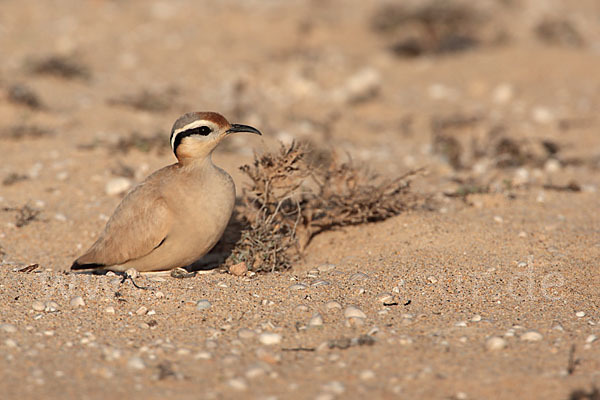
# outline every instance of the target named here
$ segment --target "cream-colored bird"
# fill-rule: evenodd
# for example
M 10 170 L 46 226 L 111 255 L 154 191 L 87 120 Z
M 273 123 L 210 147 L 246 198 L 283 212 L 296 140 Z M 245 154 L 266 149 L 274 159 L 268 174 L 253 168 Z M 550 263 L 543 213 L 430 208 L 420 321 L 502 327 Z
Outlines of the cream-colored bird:
M 132 268 L 140 272 L 161 271 L 187 266 L 208 253 L 221 237 L 231 217 L 235 199 L 235 187 L 231 175 L 212 163 L 211 154 L 220 142 L 232 132 L 249 132 L 262 135 L 257 129 L 246 125 L 230 124 L 222 115 L 212 112 L 194 112 L 183 115 L 173 125 L 170 140 L 172 149 L 178 161 L 153 173 L 126 195 L 109 220 L 103 232 L 90 249 L 73 263 L 71 270 L 98 269 L 122 272 Z

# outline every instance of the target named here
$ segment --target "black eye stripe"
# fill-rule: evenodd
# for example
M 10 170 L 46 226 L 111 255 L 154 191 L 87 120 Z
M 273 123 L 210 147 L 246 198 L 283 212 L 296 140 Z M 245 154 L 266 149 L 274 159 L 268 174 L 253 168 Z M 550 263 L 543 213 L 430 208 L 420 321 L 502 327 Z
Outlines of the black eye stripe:
M 201 127 L 192 128 L 178 133 L 176 137 L 173 144 L 173 151 L 176 153 L 177 148 L 180 144 L 183 138 L 194 135 L 207 136 L 212 132 L 212 129 L 207 126 L 199 126 Z

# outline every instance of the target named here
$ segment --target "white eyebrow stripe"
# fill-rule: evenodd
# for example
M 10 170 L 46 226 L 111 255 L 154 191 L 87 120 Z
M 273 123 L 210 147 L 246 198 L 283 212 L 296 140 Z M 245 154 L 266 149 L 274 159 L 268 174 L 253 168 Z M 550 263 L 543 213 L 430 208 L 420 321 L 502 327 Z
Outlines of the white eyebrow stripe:
M 184 131 L 206 125 L 209 125 L 208 121 L 204 120 L 196 120 L 175 131 L 174 132 L 171 138 L 171 147 L 173 148 L 175 140 L 178 134 Z

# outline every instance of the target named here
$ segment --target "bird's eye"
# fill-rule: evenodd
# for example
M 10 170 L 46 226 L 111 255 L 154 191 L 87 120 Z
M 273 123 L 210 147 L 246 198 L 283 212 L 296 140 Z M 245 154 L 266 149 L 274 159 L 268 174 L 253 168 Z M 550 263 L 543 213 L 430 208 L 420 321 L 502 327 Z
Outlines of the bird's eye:
M 189 134 L 192 135 L 198 135 L 205 136 L 209 135 L 212 131 L 212 129 L 207 126 L 199 126 L 201 127 L 194 128 L 190 130 L 189 129 Z

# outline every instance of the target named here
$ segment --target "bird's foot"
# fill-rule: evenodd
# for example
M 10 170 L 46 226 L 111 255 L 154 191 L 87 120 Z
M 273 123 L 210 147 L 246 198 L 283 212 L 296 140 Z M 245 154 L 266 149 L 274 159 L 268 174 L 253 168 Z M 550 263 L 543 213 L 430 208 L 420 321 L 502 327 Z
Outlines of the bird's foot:
M 171 277 L 181 279 L 194 277 L 196 274 L 196 272 L 190 272 L 184 268 L 179 267 L 174 269 L 170 272 Z
M 121 284 L 123 284 L 126 280 L 130 280 L 132 282 L 133 286 L 139 289 L 146 290 L 150 289 L 149 287 L 141 286 L 138 285 L 135 281 L 139 275 L 138 271 L 132 268 L 130 268 L 123 273 L 123 278 L 122 276 Z

